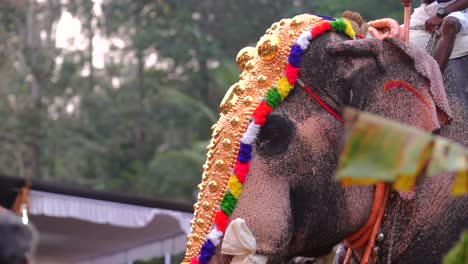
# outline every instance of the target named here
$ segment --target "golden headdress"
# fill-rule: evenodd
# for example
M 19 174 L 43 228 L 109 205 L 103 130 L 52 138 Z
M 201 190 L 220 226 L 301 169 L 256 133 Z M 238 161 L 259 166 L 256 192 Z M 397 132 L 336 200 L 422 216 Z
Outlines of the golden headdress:
M 290 78 L 283 77 L 286 69 L 290 68 L 297 77 L 299 70 L 287 63 L 294 43 L 297 49 L 301 38 L 308 42 L 313 38 L 309 30 L 321 24 L 320 35 L 327 30 L 341 31 L 353 38 L 354 34 L 350 23 L 342 20 L 325 23 L 321 17 L 308 14 L 302 14 L 290 19 L 284 19 L 273 24 L 260 39 L 255 47 L 246 47 L 240 50 L 236 58 L 237 64 L 241 71 L 240 80 L 229 88 L 220 106 L 221 113 L 218 122 L 212 126 L 212 139 L 207 148 L 207 159 L 203 167 L 202 181 L 198 186 L 198 201 L 194 206 L 194 218 L 191 223 L 191 232 L 188 236 L 187 249 L 184 261 L 188 263 L 191 259 L 198 257 L 208 238 L 219 239 L 225 226 L 221 227 L 221 220 L 217 217 L 220 212 L 227 219 L 222 211 L 228 211 L 232 212 L 233 208 L 223 208 L 222 200 L 230 199 L 234 201 L 234 207 L 240 194 L 243 181 L 241 177 L 233 175 L 233 168 L 238 165 L 238 153 L 242 152 L 242 143 L 246 141 L 244 132 L 253 129 L 257 132 L 260 126 L 254 124 L 255 114 L 263 103 L 270 112 L 272 107 L 266 106 L 264 95 L 270 93 L 278 103 L 283 100 L 294 86 Z M 212 242 L 209 249 L 204 248 L 204 250 L 213 251 L 215 246 Z M 218 229 L 214 228 L 215 218 Z M 305 50 L 304 45 L 300 47 Z

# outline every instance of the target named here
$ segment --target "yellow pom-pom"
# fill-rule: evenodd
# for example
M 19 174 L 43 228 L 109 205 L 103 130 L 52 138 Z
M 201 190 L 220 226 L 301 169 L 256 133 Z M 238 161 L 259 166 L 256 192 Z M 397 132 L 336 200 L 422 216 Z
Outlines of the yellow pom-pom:
M 281 99 L 283 100 L 287 97 L 289 93 L 293 88 L 289 82 L 286 77 L 284 77 L 277 81 L 277 90 L 280 95 L 281 95 Z
M 239 199 L 240 195 L 242 191 L 242 185 L 234 174 L 229 178 L 228 183 L 228 188 L 233 196 L 235 197 L 233 198 Z
M 355 37 L 355 33 L 350 22 L 346 19 L 344 19 L 344 21 L 346 25 L 345 32 L 343 32 L 351 38 L 354 39 Z

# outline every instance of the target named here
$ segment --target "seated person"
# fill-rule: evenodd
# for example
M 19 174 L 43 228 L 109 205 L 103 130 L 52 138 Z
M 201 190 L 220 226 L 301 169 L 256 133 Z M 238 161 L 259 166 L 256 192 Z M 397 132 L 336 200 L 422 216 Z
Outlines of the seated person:
M 20 218 L 13 213 L 0 207 L 0 264 L 25 264 L 29 263 L 36 241 L 36 234 L 32 227 L 23 224 Z
M 442 72 L 444 70 L 454 46 L 455 40 L 457 34 L 464 35 L 468 35 L 468 0 L 423 0 L 423 4 L 419 9 L 425 8 L 423 10 L 419 11 L 422 15 L 427 14 L 427 18 L 425 22 L 425 29 L 432 33 L 440 26 L 441 33 L 441 37 L 434 51 L 433 57 L 438 63 Z M 413 14 L 414 17 L 419 10 L 416 9 Z
M 463 41 L 458 43 L 457 53 L 465 54 L 468 49 L 468 43 L 465 42 L 468 38 L 468 0 L 422 0 L 422 5 L 414 10 L 410 23 L 411 28 L 423 27 L 428 33 L 433 33 L 440 28 L 441 37 L 437 45 L 434 50 L 433 56 L 438 63 L 442 72 L 445 68 L 449 58 L 453 55 L 454 47 L 457 38 L 463 37 Z M 388 19 L 374 21 L 369 23 L 369 31 L 372 36 L 379 38 L 390 36 L 401 38 L 403 34 L 400 27 L 395 23 L 396 21 Z M 408 0 L 401 0 L 404 2 L 411 2 Z M 410 36 L 410 42 L 414 41 Z

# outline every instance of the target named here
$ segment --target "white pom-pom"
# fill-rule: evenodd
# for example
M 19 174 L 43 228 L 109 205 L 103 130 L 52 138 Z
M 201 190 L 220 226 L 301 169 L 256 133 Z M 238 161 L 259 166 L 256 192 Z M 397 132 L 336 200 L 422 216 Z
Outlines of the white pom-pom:
M 310 41 L 312 38 L 311 32 L 309 30 L 304 32 L 299 36 L 299 37 L 296 42 L 301 48 L 302 50 L 306 50 L 308 46 L 310 43 Z
M 218 246 L 219 245 L 221 241 L 221 237 L 223 236 L 223 232 L 217 229 L 216 225 L 215 224 L 213 228 L 207 236 L 207 240 L 208 239 L 212 242 L 214 246 Z
M 254 142 L 260 129 L 260 125 L 255 124 L 253 121 L 249 124 L 249 125 L 241 140 L 242 143 L 250 145 Z

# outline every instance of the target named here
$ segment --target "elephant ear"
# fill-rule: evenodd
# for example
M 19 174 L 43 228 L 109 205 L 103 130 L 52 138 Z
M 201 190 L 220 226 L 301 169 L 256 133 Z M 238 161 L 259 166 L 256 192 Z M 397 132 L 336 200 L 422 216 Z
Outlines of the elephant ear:
M 398 47 L 403 52 L 413 59 L 414 67 L 417 72 L 423 77 L 427 79 L 429 83 L 429 91 L 434 101 L 440 126 L 451 123 L 452 117 L 451 111 L 445 89 L 441 72 L 437 62 L 424 51 L 413 47 L 412 48 L 398 39 L 394 38 L 385 38 L 382 42 Z
M 448 123 L 452 120 L 451 113 L 442 78 L 438 65 L 432 57 L 424 51 L 408 45 L 395 38 L 386 38 L 382 40 L 370 39 L 332 43 L 327 46 L 327 51 L 330 55 L 341 56 L 345 62 L 354 65 L 354 74 L 348 72 L 347 76 L 355 76 L 350 80 L 352 84 L 353 97 L 360 96 L 357 105 L 350 104 L 366 111 L 377 113 L 410 125 L 422 128 L 428 131 L 433 131 Z M 369 85 L 376 88 L 369 91 Z

